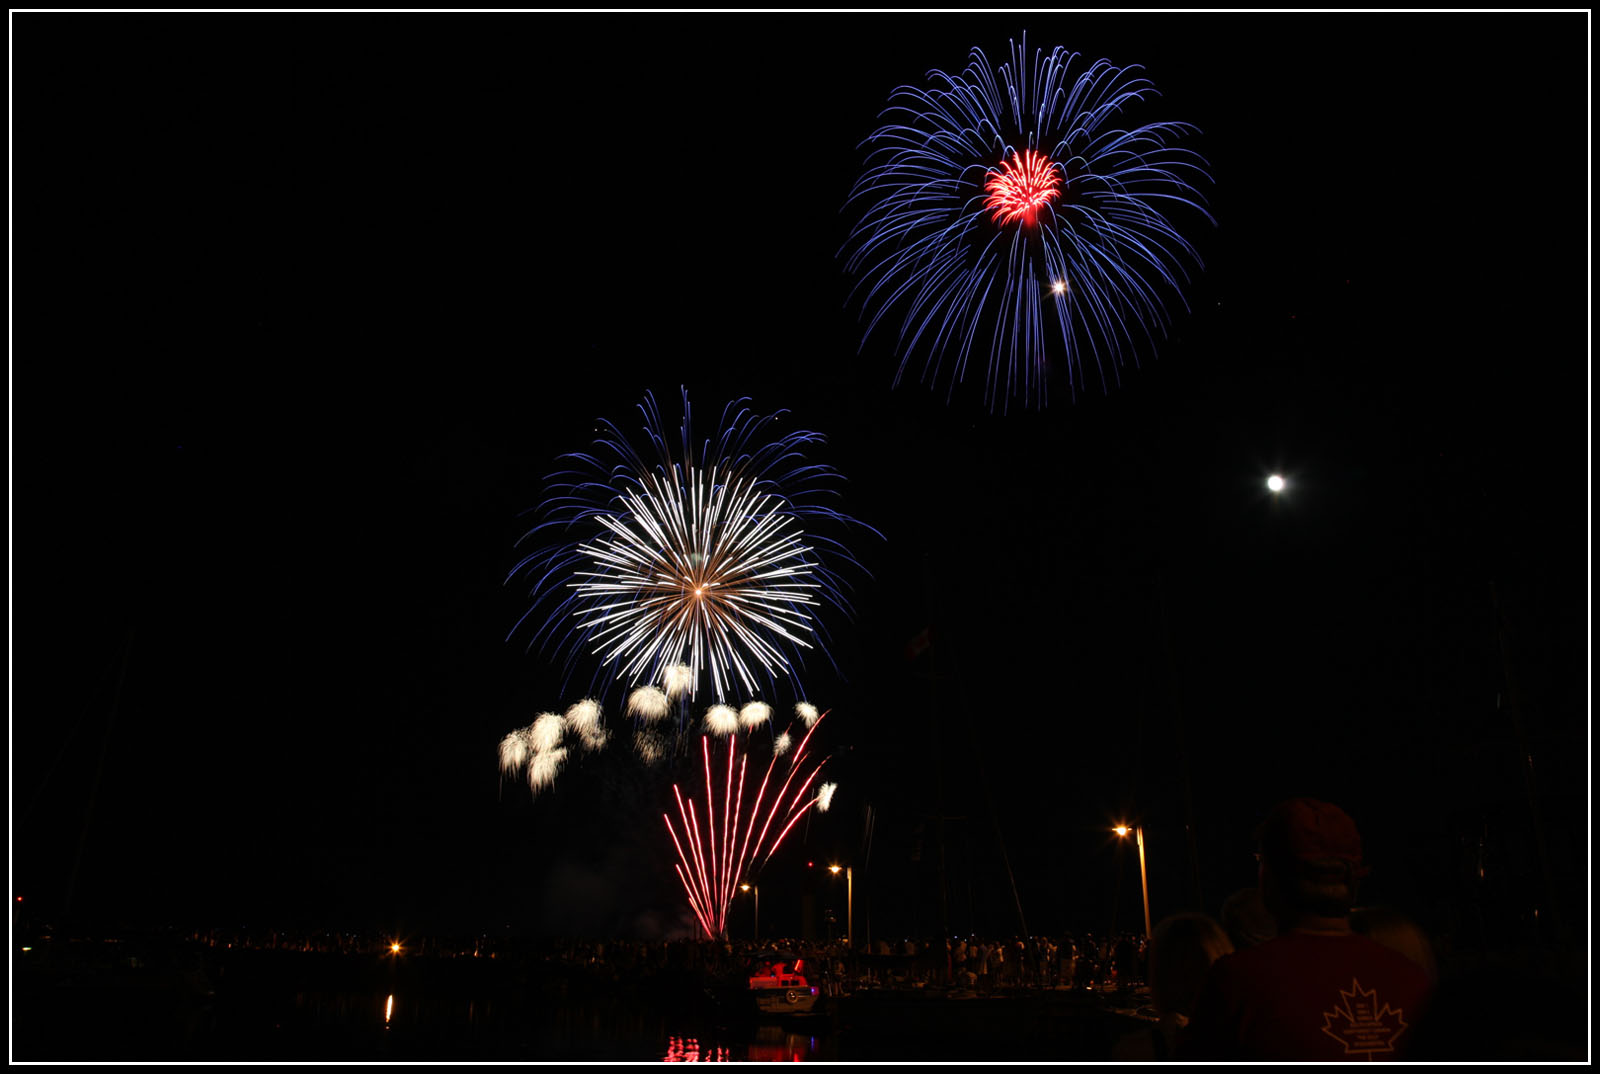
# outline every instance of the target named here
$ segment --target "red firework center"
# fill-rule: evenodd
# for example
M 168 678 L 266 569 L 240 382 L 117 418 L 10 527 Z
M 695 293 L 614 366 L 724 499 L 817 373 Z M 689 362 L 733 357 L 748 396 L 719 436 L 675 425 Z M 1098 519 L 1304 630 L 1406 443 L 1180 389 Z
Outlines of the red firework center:
M 985 207 L 993 211 L 995 223 L 1003 225 L 1020 220 L 1026 227 L 1035 224 L 1039 210 L 1061 194 L 1062 182 L 1059 172 L 1046 155 L 1030 149 L 1018 153 L 1014 151 L 1012 162 L 1001 160 L 999 170 L 991 170 L 986 174 L 985 188 L 987 192 Z

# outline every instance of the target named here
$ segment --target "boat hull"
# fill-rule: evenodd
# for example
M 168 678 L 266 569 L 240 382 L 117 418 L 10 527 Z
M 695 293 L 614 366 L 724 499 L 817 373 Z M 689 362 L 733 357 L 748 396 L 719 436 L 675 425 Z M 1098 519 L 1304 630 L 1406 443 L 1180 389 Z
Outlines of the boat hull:
M 817 1004 L 819 991 L 816 987 L 805 985 L 793 985 L 785 987 L 752 988 L 751 993 L 758 1011 L 768 1014 L 783 1014 L 806 1013 L 812 1011 Z

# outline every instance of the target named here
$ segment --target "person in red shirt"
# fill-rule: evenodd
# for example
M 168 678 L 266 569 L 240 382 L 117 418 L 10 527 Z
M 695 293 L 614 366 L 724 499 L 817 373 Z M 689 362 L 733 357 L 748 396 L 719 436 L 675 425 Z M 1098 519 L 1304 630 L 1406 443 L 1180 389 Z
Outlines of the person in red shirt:
M 1179 1058 L 1205 1060 L 1344 1062 L 1404 1059 L 1408 1031 L 1422 1015 L 1432 989 L 1426 972 L 1408 958 L 1352 930 L 1350 920 L 1359 878 L 1366 874 L 1359 832 L 1351 819 L 1337 806 L 1303 797 L 1274 805 L 1258 831 L 1259 884 L 1265 905 L 1279 924 L 1277 937 L 1222 958 L 1213 965 L 1190 1022 L 1179 1041 Z

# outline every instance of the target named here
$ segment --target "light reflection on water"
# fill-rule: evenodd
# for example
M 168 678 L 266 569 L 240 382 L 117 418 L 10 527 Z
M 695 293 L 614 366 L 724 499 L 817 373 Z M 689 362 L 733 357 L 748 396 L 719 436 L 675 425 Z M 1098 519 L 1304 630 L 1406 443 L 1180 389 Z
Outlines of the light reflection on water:
M 662 1059 L 666 1062 L 797 1062 L 815 1060 L 818 1054 L 818 1038 L 810 1034 L 790 1032 L 779 1026 L 759 1026 L 750 1031 L 741 1048 L 720 1042 L 703 1042 L 693 1037 L 669 1037 L 667 1050 Z
M 725 1047 L 707 1043 L 703 1051 L 699 1039 L 691 1038 L 669 1037 L 667 1049 L 663 1058 L 663 1062 L 730 1062 L 729 1050 Z
M 530 1003 L 468 996 L 410 995 L 402 991 L 373 993 L 300 991 L 293 995 L 292 1016 L 282 1009 L 259 1012 L 270 1017 L 270 1037 L 288 1054 L 304 1057 L 326 1045 L 334 1058 L 402 1060 L 406 1058 L 599 1061 L 730 1062 L 787 1062 L 828 1061 L 837 1050 L 822 1026 L 718 1024 L 680 1012 L 675 1014 L 616 999 Z
M 746 1058 L 755 1062 L 795 1062 L 811 1060 L 818 1056 L 818 1037 L 808 1034 L 789 1032 L 778 1026 L 762 1026 L 756 1028 Z

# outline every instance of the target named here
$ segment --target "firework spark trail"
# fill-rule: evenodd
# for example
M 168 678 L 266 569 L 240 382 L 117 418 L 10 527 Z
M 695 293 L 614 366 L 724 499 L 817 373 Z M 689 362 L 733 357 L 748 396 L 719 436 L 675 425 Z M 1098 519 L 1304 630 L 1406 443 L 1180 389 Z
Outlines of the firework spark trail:
M 723 829 L 721 843 L 723 849 L 723 871 L 719 875 L 719 896 L 726 892 L 731 893 L 732 880 L 727 879 L 732 872 L 729 845 L 729 832 L 733 816 L 733 783 L 734 751 L 731 747 L 728 752 L 728 768 L 724 781 L 725 789 L 725 804 L 723 816 Z M 719 930 L 725 928 L 726 899 L 719 898 L 719 906 L 723 908 L 718 917 Z M 744 772 L 744 758 L 741 757 L 739 768 L 741 785 Z M 702 739 L 703 747 L 707 740 Z
M 852 295 L 866 322 L 861 344 L 886 320 L 899 319 L 897 385 L 917 352 L 925 352 L 924 382 L 949 381 L 950 395 L 966 375 L 969 361 L 987 349 L 984 396 L 992 410 L 1019 398 L 1025 407 L 1046 406 L 1050 342 L 1058 339 L 1070 393 L 1084 387 L 1084 363 L 1092 361 L 1105 391 L 1125 359 L 1165 335 L 1170 323 L 1163 296 L 1181 293 L 1200 255 L 1166 215 L 1172 209 L 1213 221 L 1195 184 L 1210 181 L 1206 160 L 1174 144 L 1197 129 L 1180 122 L 1154 122 L 1129 130 L 1114 126 L 1156 91 L 1136 67 L 1118 68 L 1102 58 L 1074 76 L 1075 52 L 1035 50 L 1030 62 L 1025 38 L 997 68 L 976 48 L 961 75 L 930 71 L 928 87 L 899 86 L 891 95 L 884 124 L 869 137 L 866 165 L 846 204 L 862 207 L 850 236 L 846 269 L 859 277 Z
M 820 803 L 811 790 L 825 761 L 819 761 L 800 776 L 814 728 L 812 724 L 788 764 L 789 771 L 769 805 L 767 796 L 778 754 L 770 759 L 746 818 L 745 805 L 748 759 L 740 750 L 736 738 L 729 737 L 726 766 L 718 765 L 715 771 L 722 771 L 724 808 L 719 819 L 713 806 L 719 793 L 713 774 L 710 736 L 701 736 L 701 772 L 705 783 L 706 809 L 703 819 L 693 800 L 685 800 L 678 784 L 673 789 L 682 834 L 669 813 L 662 814 L 679 859 L 674 868 L 689 897 L 690 905 L 708 938 L 724 934 L 728 912 L 738 881 L 767 863 L 808 809 Z M 735 782 L 735 757 L 739 763 Z
M 773 814 L 769 814 L 755 845 L 756 849 L 752 852 L 752 856 L 760 853 L 760 848 L 770 829 L 772 819 L 776 812 L 776 807 L 782 800 L 801 763 L 805 757 L 806 749 L 812 734 L 820 722 L 820 716 L 818 721 L 812 724 L 797 749 L 789 765 L 789 772 L 775 797 L 774 803 L 775 809 Z M 820 764 L 803 782 L 792 802 L 798 802 L 820 770 Z M 757 796 L 757 804 L 751 815 L 751 829 L 753 830 L 756 817 L 767 783 L 767 777 L 764 777 L 762 787 Z M 770 858 L 772 852 L 782 840 L 782 836 L 787 834 L 789 828 L 785 827 L 779 837 L 767 852 L 762 862 Z M 767 776 L 769 777 L 776 758 L 775 756 L 768 766 Z M 794 820 L 804 811 L 803 808 L 796 813 Z
M 797 797 L 792 807 L 793 812 L 787 823 L 781 830 L 774 841 L 772 849 L 775 850 L 804 815 L 807 808 L 814 804 L 815 798 L 801 803 L 800 798 L 806 794 L 817 773 L 813 773 L 803 784 L 797 792 Z M 766 857 L 770 858 L 770 850 Z
M 680 859 L 680 863 L 675 863 L 674 868 L 685 888 L 692 908 L 708 936 L 716 934 L 711 926 L 709 917 L 698 896 L 699 888 L 691 882 L 688 867 L 689 856 L 685 854 L 683 848 L 667 814 L 662 814 Z M 673 789 L 680 815 L 684 820 L 686 832 L 692 833 L 694 829 L 690 822 L 681 794 L 675 784 Z
M 718 847 L 722 845 L 716 838 L 715 812 L 714 807 L 715 797 L 712 786 L 709 752 L 706 739 L 701 738 L 705 772 L 705 782 L 707 790 L 706 801 L 706 825 L 707 855 L 710 865 L 710 878 L 720 878 L 716 860 Z M 709 897 L 711 890 L 711 885 L 708 881 L 706 889 Z M 717 922 L 720 936 L 721 921 L 719 916 Z M 691 800 L 691 812 L 694 805 Z M 732 751 L 730 742 L 730 759 Z
M 805 748 L 810 736 L 809 730 L 789 764 L 789 773 L 785 780 L 784 785 L 777 793 L 774 800 L 774 813 L 769 815 L 760 837 L 756 842 L 756 849 L 750 856 L 749 860 L 753 860 L 770 828 L 771 820 L 783 798 L 794 775 L 805 756 Z M 744 843 L 740 851 L 740 861 L 746 860 L 746 854 L 750 847 L 750 837 L 754 830 L 755 822 L 760 811 L 772 770 L 776 763 L 777 754 L 774 754 L 768 765 L 751 812 L 750 824 L 746 832 Z M 811 780 L 815 778 L 820 770 L 820 765 L 806 779 L 792 801 L 791 806 L 800 800 Z M 762 861 L 768 860 L 782 838 L 781 834 L 768 851 Z M 799 812 L 803 813 L 803 807 Z
M 660 681 L 667 698 L 690 697 L 705 685 L 719 702 L 757 693 L 756 682 L 797 677 L 804 654 L 827 653 L 828 636 L 820 615 L 826 606 L 850 614 L 841 567 L 860 568 L 848 550 L 829 530 L 862 525 L 828 505 L 842 479 L 830 466 L 806 461 L 806 450 L 823 438 L 806 430 L 777 435 L 773 427 L 786 412 L 759 416 L 740 399 L 724 408 L 717 434 L 701 442 L 693 436 L 687 392 L 679 436 L 669 437 L 653 395 L 640 406 L 648 448 L 641 452 L 614 424 L 603 420 L 598 452 L 565 455 L 571 467 L 548 476 L 542 519 L 517 542 L 536 544 L 507 575 L 531 580 L 531 604 L 512 634 L 540 610 L 546 617 L 528 642 L 563 649 L 569 676 L 585 651 L 599 659 L 595 683 Z
M 704 932 L 709 936 L 715 934 L 709 922 L 705 909 L 701 906 L 696 893 L 696 889 L 685 873 L 681 865 L 675 864 L 674 869 L 685 889 L 692 911 L 699 921 Z
M 737 794 L 734 799 L 735 809 L 730 828 L 731 832 L 736 834 L 738 829 L 738 809 L 744 801 L 744 789 L 748 756 L 741 756 L 739 767 L 739 785 Z M 732 903 L 735 887 L 739 880 L 739 870 L 731 869 L 727 872 L 725 892 L 722 904 L 723 908 L 724 928 L 727 909 Z M 736 857 L 735 862 L 743 859 Z
M 687 840 L 693 852 L 694 859 L 692 873 L 697 882 L 697 890 L 703 897 L 709 890 L 704 855 L 700 846 L 699 831 L 693 801 L 688 802 L 686 812 L 680 795 L 679 801 L 680 813 L 684 821 Z M 684 861 L 685 872 L 691 872 L 689 863 Z M 709 902 L 704 904 L 709 914 Z M 674 790 L 677 795 L 676 785 Z

